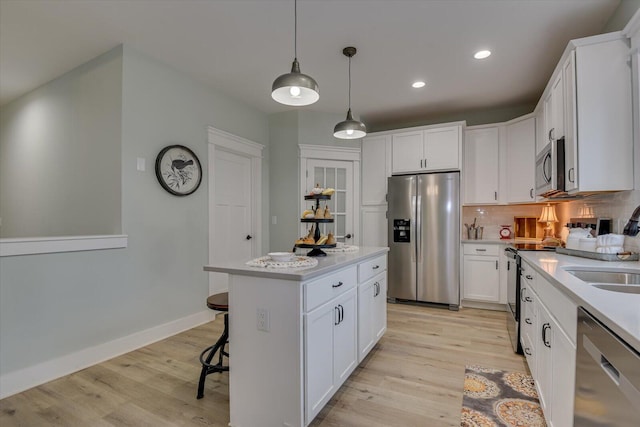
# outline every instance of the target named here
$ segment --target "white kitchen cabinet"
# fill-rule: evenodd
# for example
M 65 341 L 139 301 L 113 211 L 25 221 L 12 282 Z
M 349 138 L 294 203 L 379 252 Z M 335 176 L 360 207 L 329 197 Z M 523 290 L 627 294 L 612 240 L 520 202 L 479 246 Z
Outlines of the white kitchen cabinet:
M 465 132 L 463 177 L 464 175 L 464 186 L 463 190 L 464 204 L 498 204 L 499 178 L 499 126 L 493 126 L 489 127 L 469 127 Z
M 386 309 L 387 287 L 386 270 L 358 286 L 358 363 L 364 359 L 386 330 Z
M 575 192 L 578 188 L 577 173 L 578 152 L 577 145 L 576 102 L 575 83 L 576 85 L 575 74 L 575 53 L 573 50 L 562 66 L 562 74 L 564 82 L 564 103 L 565 125 L 564 130 L 565 144 L 564 142 L 565 152 L 565 191 L 570 192 Z
M 548 91 L 544 96 L 543 107 L 545 128 L 544 129 L 546 142 L 545 144 L 564 136 L 564 83 L 562 73 L 558 73 L 555 77 Z
M 361 189 L 362 201 L 360 213 L 360 242 L 362 246 L 387 246 L 387 220 L 386 216 L 387 208 L 386 196 L 387 190 L 387 179 L 391 174 L 391 142 L 392 138 L 390 134 L 379 135 L 371 134 L 363 140 L 361 149 L 362 157 L 362 170 Z
M 392 174 L 446 170 L 460 170 L 462 130 L 460 125 L 433 127 L 392 134 Z
M 535 381 L 540 403 L 549 427 L 569 427 L 573 425 L 574 391 L 576 360 L 576 350 L 575 343 L 576 337 L 577 305 L 557 289 L 539 273 L 534 270 L 527 262 L 523 261 L 522 265 L 523 269 L 521 285 L 521 340 L 529 368 Z
M 546 138 L 555 140 L 565 137 L 565 187 L 570 194 L 629 190 L 633 189 L 633 121 L 631 72 L 628 59 L 629 49 L 627 42 L 619 33 L 610 33 L 570 41 L 550 80 L 537 108 L 543 108 Z
M 361 185 L 362 205 L 367 206 L 386 205 L 387 179 L 391 174 L 391 135 L 375 135 L 366 137 L 362 141 L 361 153 L 362 158 L 361 165 L 362 174 Z
M 535 117 L 528 116 L 528 118 L 515 120 L 510 122 L 506 125 L 506 196 L 507 203 L 530 203 L 535 202 L 536 198 L 535 193 L 535 157 L 536 135 L 536 122 Z
M 500 255 L 501 257 L 500 245 L 492 244 L 487 244 L 465 243 L 463 246 L 463 300 L 497 303 L 501 302 L 500 281 Z
M 362 246 L 367 246 L 384 247 L 388 246 L 388 232 L 387 209 L 387 205 L 371 206 L 363 206 L 361 209 L 361 219 L 360 223 L 362 228 L 360 234 L 360 238 Z
M 306 423 L 309 424 L 355 368 L 358 359 L 357 348 L 357 316 L 356 289 L 352 288 L 338 297 L 313 310 L 305 315 L 305 365 L 315 367 L 306 370 L 305 381 L 305 411 Z

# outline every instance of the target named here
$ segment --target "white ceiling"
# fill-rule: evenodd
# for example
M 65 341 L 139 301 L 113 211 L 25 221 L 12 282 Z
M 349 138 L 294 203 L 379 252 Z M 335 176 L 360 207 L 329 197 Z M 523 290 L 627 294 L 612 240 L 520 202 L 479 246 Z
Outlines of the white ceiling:
M 320 86 L 320 101 L 305 109 L 346 115 L 348 59 L 340 53 L 345 46 L 354 45 L 359 51 L 352 61 L 352 110 L 372 129 L 383 129 L 396 123 L 416 121 L 426 117 L 483 109 L 502 108 L 536 103 L 569 39 L 601 33 L 621 0 L 298 0 L 298 55 L 302 72 L 314 77 Z M 289 72 L 293 58 L 293 0 L 0 0 L 0 104 L 4 104 L 120 44 L 124 43 L 178 69 L 218 90 L 268 113 L 284 111 L 292 108 L 278 104 L 270 98 L 271 83 L 279 75 Z M 490 49 L 494 55 L 483 61 L 474 60 L 471 55 L 478 49 Z M 424 79 L 428 85 L 419 91 L 410 87 L 415 79 Z

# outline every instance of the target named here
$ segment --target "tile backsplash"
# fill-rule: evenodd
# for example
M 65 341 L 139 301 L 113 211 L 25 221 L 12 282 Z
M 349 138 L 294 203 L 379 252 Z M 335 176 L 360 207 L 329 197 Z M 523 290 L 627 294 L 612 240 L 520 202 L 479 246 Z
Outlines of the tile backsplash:
M 596 217 L 612 218 L 612 233 L 621 234 L 625 225 L 635 209 L 640 205 L 640 190 L 634 190 L 605 194 L 598 194 L 574 201 L 554 202 L 556 209 L 556 214 L 559 221 L 554 227 L 555 236 L 560 236 L 562 228 L 571 218 L 588 217 Z M 476 219 L 477 226 L 484 226 L 483 239 L 496 239 L 500 237 L 499 232 L 501 225 L 506 224 L 512 225 L 513 230 L 514 217 L 539 217 L 545 204 L 540 204 L 467 206 L 463 206 L 463 223 L 470 224 Z M 625 249 L 635 252 L 640 252 L 640 235 L 633 237 L 625 237 Z M 536 236 L 541 239 L 542 235 Z

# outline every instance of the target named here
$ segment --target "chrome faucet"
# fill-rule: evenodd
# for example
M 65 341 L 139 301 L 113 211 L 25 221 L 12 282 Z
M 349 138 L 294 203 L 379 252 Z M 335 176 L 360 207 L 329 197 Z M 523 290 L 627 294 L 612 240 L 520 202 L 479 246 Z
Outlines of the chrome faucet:
M 631 217 L 625 226 L 623 232 L 624 235 L 635 236 L 639 234 L 638 222 L 640 218 L 640 205 L 634 211 Z

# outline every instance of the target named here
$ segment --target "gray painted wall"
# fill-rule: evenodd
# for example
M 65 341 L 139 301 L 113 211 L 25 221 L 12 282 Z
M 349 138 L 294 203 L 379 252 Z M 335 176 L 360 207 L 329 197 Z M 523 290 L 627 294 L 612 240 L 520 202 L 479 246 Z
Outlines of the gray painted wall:
M 202 268 L 208 259 L 207 134 L 206 129 L 209 125 L 266 145 L 269 138 L 268 117 L 262 113 L 227 97 L 125 46 L 122 55 L 122 176 L 122 229 L 129 237 L 129 246 L 125 249 L 9 257 L 0 257 L 0 375 L 38 364 L 202 311 L 208 291 L 208 279 Z M 155 157 L 163 146 L 175 143 L 187 145 L 197 154 L 203 165 L 205 175 L 200 189 L 191 196 L 178 198 L 164 191 L 157 182 L 153 169 Z M 147 172 L 136 171 L 136 157 L 145 157 Z M 268 228 L 265 224 L 264 248 L 268 246 Z M 264 188 L 264 197 L 268 208 L 268 187 Z M 265 179 L 269 176 L 265 161 Z
M 122 48 L 116 48 L 81 66 L 3 107 L 0 112 L 0 216 L 2 223 L 0 234 L 1 238 L 48 236 L 117 234 L 121 232 L 120 150 L 122 87 Z
M 270 135 L 270 177 L 271 181 L 270 198 L 271 203 L 270 217 L 276 216 L 277 224 L 272 224 L 270 230 L 270 251 L 290 251 L 299 235 L 299 214 L 301 213 L 299 159 L 299 144 L 349 147 L 360 148 L 360 140 L 341 140 L 333 137 L 334 126 L 345 119 L 346 115 L 341 115 L 317 112 L 301 109 L 269 115 Z

